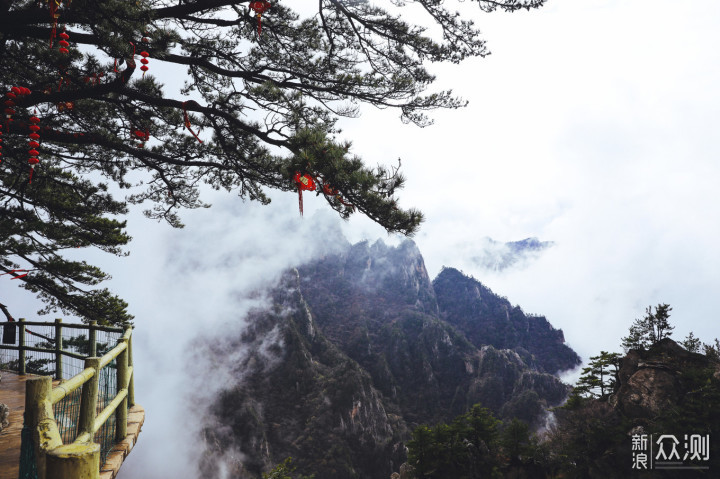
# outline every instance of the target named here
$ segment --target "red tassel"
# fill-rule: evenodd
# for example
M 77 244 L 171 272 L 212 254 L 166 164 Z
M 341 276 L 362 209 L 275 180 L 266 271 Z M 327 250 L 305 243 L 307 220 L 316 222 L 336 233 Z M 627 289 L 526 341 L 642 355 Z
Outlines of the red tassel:
M 299 203 L 299 207 L 301 215 L 302 217 L 303 213 L 303 209 L 302 192 L 304 190 L 315 191 L 316 187 L 315 183 L 312 177 L 308 174 L 302 175 L 298 172 L 297 172 L 294 177 L 295 182 L 298 183 Z
M 203 142 L 198 136 L 191 128 L 191 124 L 190 121 L 189 116 L 186 109 L 186 103 L 188 102 L 183 102 L 182 105 L 183 106 L 184 122 L 185 126 L 192 135 L 201 143 L 203 143 Z
M 298 188 L 299 200 L 299 210 L 302 217 L 303 215 L 303 205 L 302 192 L 302 188 L 300 187 Z

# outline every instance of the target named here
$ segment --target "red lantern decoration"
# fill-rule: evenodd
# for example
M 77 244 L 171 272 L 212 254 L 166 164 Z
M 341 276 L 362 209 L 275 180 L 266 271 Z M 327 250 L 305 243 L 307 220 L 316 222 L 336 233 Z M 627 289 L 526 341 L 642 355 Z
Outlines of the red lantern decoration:
M 30 124 L 29 128 L 32 132 L 29 136 L 32 141 L 28 143 L 31 149 L 28 152 L 31 157 L 28 159 L 28 163 L 31 169 L 30 170 L 29 183 L 31 183 L 34 170 L 35 166 L 39 163 L 39 159 L 37 157 L 40 153 L 35 149 L 38 145 L 37 140 L 39 136 L 38 132 L 40 129 L 39 125 L 40 119 L 35 116 L 30 118 L 31 126 Z
M 23 97 L 28 95 L 32 92 L 30 90 L 24 87 L 20 87 L 14 86 L 6 95 L 7 98 L 4 103 L 5 107 L 4 112 L 6 116 L 6 125 L 12 121 L 12 116 L 16 113 L 14 109 L 16 102 L 15 100 L 21 101 Z
M 143 76 L 149 69 L 148 65 L 149 61 L 146 57 L 149 57 L 149 53 L 146 51 L 142 51 L 140 54 L 143 58 L 140 60 L 142 64 L 143 65 L 139 68 L 143 71 Z
M 261 31 L 261 17 L 263 13 L 271 7 L 270 2 L 265 0 L 255 0 L 250 2 L 249 7 L 256 12 L 257 19 L 258 25 L 258 34 L 260 37 Z
M 303 213 L 303 207 L 302 192 L 303 190 L 314 191 L 316 187 L 315 183 L 312 177 L 308 174 L 302 175 L 299 172 L 295 174 L 294 179 L 298 185 L 299 203 L 299 207 L 301 215 L 302 217 Z
M 61 37 L 61 40 L 58 42 L 60 46 L 59 51 L 64 54 L 68 54 L 69 52 L 68 48 L 69 46 L 69 41 L 68 43 L 69 36 L 66 32 L 64 26 L 63 31 L 59 36 Z
M 150 137 L 149 130 L 146 129 L 144 132 L 141 130 L 135 130 L 134 129 L 133 134 L 136 138 L 138 142 L 136 145 L 137 148 L 144 148 L 145 144 L 149 139 Z

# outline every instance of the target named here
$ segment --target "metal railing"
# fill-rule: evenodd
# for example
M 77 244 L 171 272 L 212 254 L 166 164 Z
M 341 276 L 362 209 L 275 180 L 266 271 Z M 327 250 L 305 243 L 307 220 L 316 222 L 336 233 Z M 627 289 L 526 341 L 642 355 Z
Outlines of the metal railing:
M 100 468 L 109 450 L 127 435 L 128 409 L 134 405 L 134 388 L 132 356 L 132 328 L 111 328 L 96 325 L 64 324 L 58 319 L 55 323 L 29 322 L 21 319 L 17 322 L 2 323 L 3 341 L 0 351 L 17 351 L 17 360 L 4 361 L 0 355 L 0 367 L 15 369 L 21 374 L 29 372 L 46 375 L 27 379 L 26 386 L 23 457 L 34 457 L 33 464 L 21 464 L 20 476 L 42 479 L 54 479 L 62 477 L 98 477 Z M 70 378 L 64 378 L 64 357 L 83 361 L 82 369 Z M 69 336 L 62 331 L 67 328 L 78 331 L 87 331 L 87 335 Z M 106 333 L 107 343 L 97 341 L 98 332 Z M 118 336 L 115 347 L 108 347 L 112 335 Z M 53 389 L 51 375 L 62 381 Z M 23 469 L 30 471 L 36 470 L 38 475 L 31 473 L 23 475 Z M 63 347 L 64 342 L 77 351 L 71 351 Z M 54 362 L 54 371 L 47 367 Z M 106 353 L 97 358 L 98 351 Z

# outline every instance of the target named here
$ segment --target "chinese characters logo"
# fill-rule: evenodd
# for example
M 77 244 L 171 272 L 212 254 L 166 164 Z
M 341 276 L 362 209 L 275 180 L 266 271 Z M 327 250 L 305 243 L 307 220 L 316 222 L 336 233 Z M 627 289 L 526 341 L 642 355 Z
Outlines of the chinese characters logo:
M 635 434 L 631 436 L 632 444 L 632 469 L 710 469 L 706 464 L 709 459 L 710 448 L 709 434 L 703 436 L 698 434 L 684 435 L 682 442 L 674 435 L 662 434 L 654 440 L 653 435 L 641 434 Z

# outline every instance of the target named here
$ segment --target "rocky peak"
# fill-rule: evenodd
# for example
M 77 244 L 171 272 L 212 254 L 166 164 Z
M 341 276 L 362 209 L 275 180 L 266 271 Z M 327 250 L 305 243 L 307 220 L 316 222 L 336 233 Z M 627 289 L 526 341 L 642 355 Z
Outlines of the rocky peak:
M 619 386 L 616 393 L 610 396 L 609 403 L 629 417 L 652 418 L 676 406 L 690 391 L 690 386 L 684 378 L 684 373 L 691 370 L 706 370 L 714 367 L 716 378 L 720 378 L 720 364 L 711 360 L 706 356 L 688 351 L 669 338 L 665 338 L 646 351 L 642 350 L 631 350 L 621 361 L 618 377 Z

